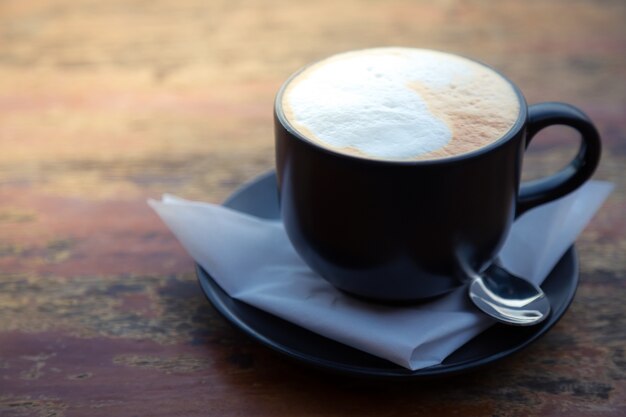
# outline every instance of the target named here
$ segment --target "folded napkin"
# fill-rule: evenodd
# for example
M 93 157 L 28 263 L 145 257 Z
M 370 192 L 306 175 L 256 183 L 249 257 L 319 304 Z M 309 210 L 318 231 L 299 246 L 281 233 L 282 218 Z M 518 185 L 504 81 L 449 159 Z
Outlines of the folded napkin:
M 494 321 L 477 310 L 468 300 L 465 287 L 461 287 L 444 296 L 425 304 L 398 307 L 368 303 L 349 296 L 339 291 L 316 274 L 302 261 L 293 248 L 280 221 L 262 219 L 235 211 L 219 205 L 184 200 L 166 194 L 161 201 L 150 200 L 149 204 L 169 227 L 190 254 L 230 296 L 324 336 L 414 370 L 438 364 L 454 351 L 492 325 Z M 613 184 L 591 180 L 575 192 L 563 198 L 530 211 L 516 221 L 499 256 L 503 266 L 513 273 L 537 284 L 541 283 L 575 240 L 612 190 Z

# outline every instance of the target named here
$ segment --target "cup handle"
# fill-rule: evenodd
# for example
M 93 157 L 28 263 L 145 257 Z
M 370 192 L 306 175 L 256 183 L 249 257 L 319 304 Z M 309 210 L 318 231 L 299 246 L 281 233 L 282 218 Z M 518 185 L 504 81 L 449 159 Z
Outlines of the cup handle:
M 587 115 L 577 108 L 568 104 L 555 102 L 547 102 L 530 106 L 529 111 L 527 128 L 526 147 L 540 130 L 553 125 L 565 125 L 573 128 L 581 134 L 581 143 L 578 153 L 568 165 L 558 172 L 547 177 L 521 183 L 516 208 L 516 217 L 537 206 L 559 198 L 575 190 L 590 178 L 598 165 L 601 152 L 601 144 L 599 134 Z

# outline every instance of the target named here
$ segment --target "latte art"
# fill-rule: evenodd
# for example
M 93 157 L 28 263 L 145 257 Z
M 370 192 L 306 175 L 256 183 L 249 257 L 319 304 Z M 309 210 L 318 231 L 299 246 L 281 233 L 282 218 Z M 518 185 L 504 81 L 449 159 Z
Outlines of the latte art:
M 378 48 L 338 54 L 308 67 L 291 79 L 283 92 L 280 103 L 286 120 L 300 134 L 318 145 L 338 152 L 372 159 L 393 160 L 415 160 L 434 159 L 467 153 L 485 146 L 499 139 L 511 129 L 518 117 L 520 109 L 519 98 L 510 83 L 490 68 L 458 56 L 427 50 L 404 48 Z

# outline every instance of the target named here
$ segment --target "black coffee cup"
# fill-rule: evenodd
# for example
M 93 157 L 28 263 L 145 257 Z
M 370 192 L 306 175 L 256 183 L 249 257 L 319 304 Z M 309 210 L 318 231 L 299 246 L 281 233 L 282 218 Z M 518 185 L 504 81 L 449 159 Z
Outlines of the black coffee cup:
M 296 131 L 284 116 L 281 100 L 289 79 L 277 94 L 275 109 L 276 164 L 281 214 L 288 236 L 301 257 L 312 269 L 339 289 L 370 299 L 393 301 L 409 301 L 440 295 L 462 284 L 463 278 L 459 273 L 461 263 L 481 272 L 491 264 L 504 242 L 514 219 L 532 208 L 564 196 L 577 188 L 590 178 L 599 162 L 601 145 L 596 128 L 584 113 L 571 105 L 551 102 L 528 106 L 520 90 L 509 81 L 519 98 L 520 110 L 514 126 L 501 138 L 475 151 L 446 158 L 420 161 L 386 161 L 347 155 L 322 147 Z M 520 184 L 523 154 L 532 139 L 541 129 L 553 125 L 567 125 L 580 132 L 582 139 L 578 154 L 564 169 L 546 178 Z

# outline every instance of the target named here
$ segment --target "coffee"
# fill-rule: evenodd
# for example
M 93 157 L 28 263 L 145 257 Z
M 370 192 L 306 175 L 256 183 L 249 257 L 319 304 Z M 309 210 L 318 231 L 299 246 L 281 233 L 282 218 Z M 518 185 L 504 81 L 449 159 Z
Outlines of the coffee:
M 395 161 L 436 159 L 467 153 L 484 147 L 504 136 L 514 125 L 520 113 L 520 100 L 511 84 L 495 71 L 471 60 L 449 54 L 427 50 L 404 48 L 375 48 L 339 54 L 313 64 L 299 73 L 286 85 L 281 102 L 282 111 L 287 121 L 298 133 L 314 143 L 337 152 L 366 158 Z

